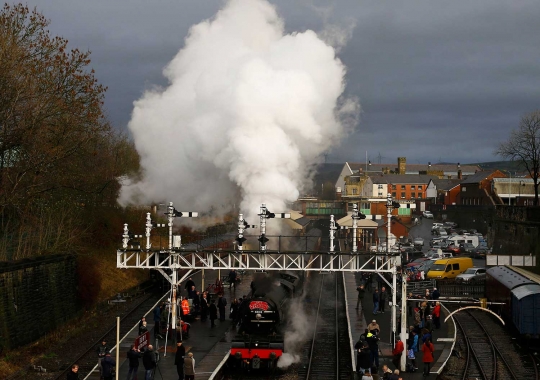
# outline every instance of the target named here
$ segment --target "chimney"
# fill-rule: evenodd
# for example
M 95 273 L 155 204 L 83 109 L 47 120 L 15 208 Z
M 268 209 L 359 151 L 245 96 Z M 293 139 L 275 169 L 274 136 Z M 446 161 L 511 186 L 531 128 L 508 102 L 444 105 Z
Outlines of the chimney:
M 458 170 L 458 179 L 461 180 L 462 180 L 462 171 L 460 170 Z

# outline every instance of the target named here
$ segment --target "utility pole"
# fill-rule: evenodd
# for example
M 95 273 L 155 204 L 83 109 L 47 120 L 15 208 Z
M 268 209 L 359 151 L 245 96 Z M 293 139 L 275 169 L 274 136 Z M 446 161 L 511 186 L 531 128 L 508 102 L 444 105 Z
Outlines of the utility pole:
M 392 260 L 393 265 L 392 272 L 392 339 L 392 346 L 395 342 L 397 327 L 397 266 L 401 266 L 401 260 L 400 256 L 394 256 Z M 390 248 L 390 242 L 391 224 L 392 210 L 395 208 L 399 208 L 400 206 L 399 202 L 393 201 L 391 193 L 387 193 L 387 228 L 386 245 L 387 255 L 391 255 Z M 402 298 L 402 305 L 404 301 Z

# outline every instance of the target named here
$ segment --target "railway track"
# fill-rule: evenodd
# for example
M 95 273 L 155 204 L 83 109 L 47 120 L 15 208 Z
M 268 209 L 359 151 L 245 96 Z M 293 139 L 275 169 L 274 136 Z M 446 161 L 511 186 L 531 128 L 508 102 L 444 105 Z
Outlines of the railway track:
M 307 345 L 307 365 L 299 369 L 297 378 L 314 380 L 321 379 L 351 379 L 352 367 L 349 349 L 350 344 L 347 329 L 342 326 L 347 326 L 342 277 L 333 273 L 321 274 L 318 304 L 314 324 L 314 332 L 311 340 Z
M 515 351 L 510 335 L 504 329 L 491 315 L 480 311 L 461 311 L 454 316 L 465 346 L 465 364 L 461 378 L 464 380 L 472 378 L 488 380 L 503 379 L 507 380 L 538 379 L 538 372 L 526 364 L 523 357 Z
M 72 364 L 79 364 L 79 378 L 83 379 L 92 372 L 97 363 L 96 348 L 104 339 L 108 342 L 116 342 L 116 326 L 113 326 L 99 339 L 91 344 L 89 348 L 83 353 L 61 373 L 55 373 L 53 379 L 58 380 L 65 379 Z M 158 301 L 164 297 L 163 295 L 156 295 L 151 293 L 143 296 L 140 299 L 121 319 L 120 330 L 120 338 L 124 337 L 140 319 L 142 315 L 146 314 Z

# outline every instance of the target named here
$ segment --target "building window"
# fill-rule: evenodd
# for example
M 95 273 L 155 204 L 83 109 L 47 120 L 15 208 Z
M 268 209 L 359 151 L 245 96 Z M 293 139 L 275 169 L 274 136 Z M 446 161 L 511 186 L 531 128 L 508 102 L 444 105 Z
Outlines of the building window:
M 411 198 L 415 198 L 416 197 L 416 193 L 412 192 L 411 194 Z
M 422 185 L 418 185 L 418 190 L 421 191 L 422 189 Z
M 396 190 L 396 185 L 392 185 L 392 190 Z
M 411 185 L 411 190 L 415 190 L 415 185 Z
M 405 185 L 401 185 L 401 190 L 405 190 L 406 188 L 406 186 Z
M 382 190 L 383 189 L 383 185 L 381 184 L 379 184 L 378 187 L 378 189 Z
M 401 192 L 401 197 L 402 199 L 405 198 L 405 194 L 407 194 L 405 192 Z
M 394 197 L 396 197 L 396 192 L 392 192 L 392 197 L 396 198 Z
M 358 191 L 356 188 L 353 188 L 352 191 L 352 195 L 357 195 Z
M 383 195 L 382 191 L 381 193 L 380 191 L 378 194 L 379 197 L 382 197 Z

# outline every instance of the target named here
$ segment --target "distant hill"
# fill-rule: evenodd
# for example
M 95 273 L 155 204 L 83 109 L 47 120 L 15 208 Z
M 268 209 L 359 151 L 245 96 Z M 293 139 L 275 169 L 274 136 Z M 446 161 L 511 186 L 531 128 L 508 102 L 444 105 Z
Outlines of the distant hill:
M 484 170 L 496 170 L 516 172 L 523 172 L 527 170 L 524 167 L 520 162 L 514 161 L 495 161 L 491 162 L 470 163 L 470 165 L 476 165 L 480 166 Z

